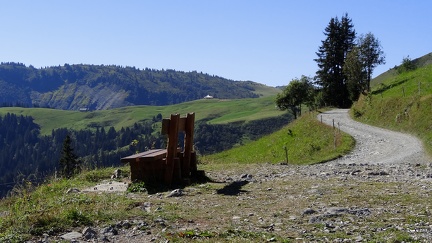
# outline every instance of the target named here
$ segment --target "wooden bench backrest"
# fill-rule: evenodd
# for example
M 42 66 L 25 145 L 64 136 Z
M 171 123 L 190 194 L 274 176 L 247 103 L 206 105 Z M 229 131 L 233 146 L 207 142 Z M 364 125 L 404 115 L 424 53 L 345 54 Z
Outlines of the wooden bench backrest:
M 164 118 L 162 121 L 162 125 L 161 134 L 164 135 L 169 135 L 170 118 Z M 178 128 L 178 132 L 185 132 L 186 130 L 187 117 L 181 117 L 180 119 L 179 117 Z

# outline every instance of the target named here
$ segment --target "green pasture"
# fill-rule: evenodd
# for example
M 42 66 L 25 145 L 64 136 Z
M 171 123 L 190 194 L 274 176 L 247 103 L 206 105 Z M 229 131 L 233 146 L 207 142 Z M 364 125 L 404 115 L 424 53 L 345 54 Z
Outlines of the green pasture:
M 133 106 L 114 109 L 88 112 L 71 111 L 40 108 L 32 108 L 6 107 L 0 108 L 0 115 L 4 115 L 7 113 L 14 113 L 19 115 L 30 116 L 34 118 L 36 123 L 40 125 L 42 134 L 50 134 L 53 129 L 62 128 L 68 128 L 77 130 L 84 129 L 89 129 L 97 127 L 113 127 L 117 129 L 124 127 L 131 127 L 136 122 L 151 119 L 160 113 L 165 118 L 176 112 L 182 115 L 191 112 L 196 112 L 196 120 L 208 119 L 210 123 L 219 124 L 240 121 L 248 121 L 277 116 L 285 113 L 275 108 L 274 101 L 274 96 L 266 96 L 261 98 L 238 99 L 228 100 L 215 99 L 203 100 L 199 100 L 168 106 Z

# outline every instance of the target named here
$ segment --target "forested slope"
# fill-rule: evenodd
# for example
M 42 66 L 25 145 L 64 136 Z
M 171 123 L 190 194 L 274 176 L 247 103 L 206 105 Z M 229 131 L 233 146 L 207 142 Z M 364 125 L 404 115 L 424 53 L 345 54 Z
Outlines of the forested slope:
M 276 94 L 278 89 L 248 81 L 235 81 L 212 75 L 195 72 L 185 72 L 172 70 L 138 69 L 134 67 L 129 67 L 97 65 L 69 65 L 40 68 L 28 67 L 19 63 L 1 63 L 0 68 L 0 106 L 7 106 L 48 107 L 57 109 L 76 110 L 83 108 L 88 108 L 92 110 L 101 110 L 132 105 L 169 105 L 203 98 L 206 94 L 222 99 L 245 98 L 255 98 L 263 94 Z

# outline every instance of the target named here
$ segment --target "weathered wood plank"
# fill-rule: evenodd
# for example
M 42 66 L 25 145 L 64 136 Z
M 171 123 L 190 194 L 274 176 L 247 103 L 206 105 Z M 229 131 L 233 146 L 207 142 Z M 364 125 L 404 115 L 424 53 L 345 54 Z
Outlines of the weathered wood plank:
M 174 159 L 177 155 L 178 130 L 179 126 L 178 126 L 180 118 L 180 114 L 171 114 L 169 129 L 168 134 L 168 145 L 167 150 L 166 165 L 165 178 L 165 182 L 167 185 L 171 185 L 173 179 L 174 169 Z
M 184 149 L 183 154 L 184 152 L 184 157 L 182 167 L 182 177 L 184 178 L 188 178 L 190 177 L 191 167 L 191 154 L 193 150 L 193 141 L 194 127 L 195 113 L 188 113 L 186 118 L 185 131 L 184 145 Z
M 159 158 L 159 157 L 161 154 L 166 155 L 166 149 L 152 149 L 154 150 L 150 150 L 136 154 L 131 155 L 123 158 L 121 158 L 121 162 L 126 163 L 130 162 L 131 161 L 137 161 L 141 159 L 142 158 L 146 158 L 146 159 L 150 158 L 154 156 Z

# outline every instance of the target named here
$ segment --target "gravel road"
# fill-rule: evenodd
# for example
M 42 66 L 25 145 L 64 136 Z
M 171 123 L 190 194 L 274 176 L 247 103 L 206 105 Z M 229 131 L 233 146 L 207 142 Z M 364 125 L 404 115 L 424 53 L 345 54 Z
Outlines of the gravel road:
M 335 127 L 353 136 L 356 141 L 356 145 L 353 151 L 347 155 L 337 160 L 333 161 L 333 163 L 349 164 L 353 163 L 382 164 L 396 164 L 408 162 L 415 163 L 419 163 L 423 164 L 429 161 L 424 152 L 422 144 L 418 139 L 410 135 L 405 134 L 388 130 L 367 125 L 353 120 L 349 117 L 347 109 L 338 109 L 325 112 L 318 115 L 318 119 L 327 124 L 332 126 L 334 121 Z

